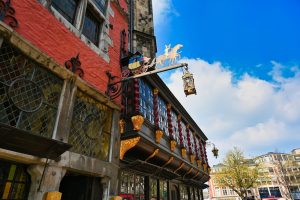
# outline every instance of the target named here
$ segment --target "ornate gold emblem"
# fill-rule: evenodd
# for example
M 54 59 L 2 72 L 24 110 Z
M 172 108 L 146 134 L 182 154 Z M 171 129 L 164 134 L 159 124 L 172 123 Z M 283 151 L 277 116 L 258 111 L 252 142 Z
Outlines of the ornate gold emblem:
M 181 150 L 181 154 L 183 158 L 186 158 L 186 148 L 182 148 Z
M 160 141 L 163 135 L 163 131 L 159 130 L 156 130 L 155 134 L 156 136 L 156 143 L 160 144 Z
M 119 122 L 119 126 L 120 134 L 123 134 L 125 131 L 125 124 L 126 124 L 124 119 L 121 119 Z
M 174 152 L 177 142 L 175 140 L 171 140 L 170 143 L 170 149 L 173 153 Z
M 135 131 L 140 131 L 143 123 L 144 121 L 144 117 L 140 115 L 135 115 L 137 116 L 132 116 L 131 118 L 133 125 Z
M 121 141 L 120 150 L 120 159 L 123 160 L 125 153 L 132 148 L 135 147 L 140 140 L 140 137 L 137 137 L 135 138 L 124 140 Z

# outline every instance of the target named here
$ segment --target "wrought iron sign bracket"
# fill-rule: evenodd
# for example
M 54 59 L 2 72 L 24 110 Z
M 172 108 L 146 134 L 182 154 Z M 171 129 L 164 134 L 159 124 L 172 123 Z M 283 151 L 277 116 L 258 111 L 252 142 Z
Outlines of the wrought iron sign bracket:
M 106 94 L 112 100 L 118 97 L 122 94 L 122 83 L 126 82 L 133 79 L 139 78 L 153 74 L 156 74 L 162 72 L 168 71 L 173 69 L 185 67 L 185 68 L 189 67 L 187 63 L 183 63 L 179 64 L 157 69 L 139 74 L 135 75 L 129 77 L 121 78 L 112 74 L 110 71 L 106 71 L 106 74 L 108 78 L 108 82 L 107 87 Z M 117 81 L 115 80 L 120 79 Z
M 81 63 L 79 59 L 79 53 L 75 56 L 77 57 L 72 57 L 71 59 L 65 62 L 65 67 L 69 70 L 76 74 L 81 78 L 83 78 L 84 74 L 84 72 L 82 68 L 81 67 Z
M 0 0 L 0 20 L 3 21 L 13 28 L 19 27 L 18 26 L 18 22 L 16 18 L 14 17 L 15 11 L 16 10 L 12 7 L 11 6 L 11 1 L 9 0 L 3 1 L 5 0 Z

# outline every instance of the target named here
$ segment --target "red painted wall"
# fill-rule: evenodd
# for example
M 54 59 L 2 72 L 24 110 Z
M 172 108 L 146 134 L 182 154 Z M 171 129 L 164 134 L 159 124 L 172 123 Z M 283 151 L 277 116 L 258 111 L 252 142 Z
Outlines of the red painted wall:
M 115 75 L 120 76 L 120 32 L 125 29 L 128 33 L 128 23 L 124 17 L 113 3 L 110 4 L 114 12 L 114 17 L 110 17 L 110 22 L 114 28 L 109 30 L 109 35 L 113 42 L 113 47 L 109 48 L 110 63 L 108 63 L 98 55 L 88 46 L 78 38 L 75 34 L 70 31 L 48 10 L 44 7 L 36 0 L 13 0 L 11 6 L 15 8 L 16 12 L 15 16 L 19 23 L 19 26 L 15 30 L 34 45 L 59 63 L 64 66 L 65 61 L 66 61 L 80 53 L 80 59 L 82 68 L 84 71 L 84 80 L 95 87 L 103 93 L 106 91 L 107 78 L 104 71 L 109 70 Z M 122 6 L 126 6 L 125 0 L 120 0 Z M 116 103 L 120 103 L 120 99 L 118 99 Z

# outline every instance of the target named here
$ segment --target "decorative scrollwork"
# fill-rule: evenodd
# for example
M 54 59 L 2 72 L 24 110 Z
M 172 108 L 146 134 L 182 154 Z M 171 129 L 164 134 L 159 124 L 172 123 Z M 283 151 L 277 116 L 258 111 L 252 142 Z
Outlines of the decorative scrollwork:
M 17 19 L 13 16 L 15 13 L 15 9 L 11 7 L 11 3 L 10 0 L 5 0 L 7 1 L 1 0 L 0 1 L 0 20 L 3 21 L 13 28 L 14 28 L 18 27 L 18 23 Z
M 82 68 L 81 67 L 81 63 L 79 59 L 79 55 L 78 53 L 76 57 L 72 57 L 71 59 L 65 62 L 65 67 L 77 75 L 81 78 L 83 78 L 84 74 L 84 72 Z
M 122 92 L 122 83 L 119 81 L 115 81 L 120 77 L 118 77 L 114 75 L 112 75 L 110 71 L 106 71 L 106 75 L 108 76 L 108 82 L 107 86 L 106 95 L 110 97 L 111 100 L 112 98 L 112 100 L 120 96 Z

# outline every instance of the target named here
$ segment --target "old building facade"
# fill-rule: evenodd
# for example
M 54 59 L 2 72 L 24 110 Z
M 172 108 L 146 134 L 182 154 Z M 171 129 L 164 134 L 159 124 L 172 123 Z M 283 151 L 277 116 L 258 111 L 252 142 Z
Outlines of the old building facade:
M 105 94 L 108 81 L 106 74 L 107 70 L 120 77 L 120 61 L 122 52 L 127 51 L 128 19 L 128 9 L 126 0 L 113 1 L 105 0 L 70 0 L 66 1 L 54 0 L 11 0 L 0 1 L 1 8 L 0 37 L 0 133 L 1 137 L 0 146 L 0 199 L 27 199 L 38 200 L 62 195 L 62 199 L 106 199 L 118 195 L 118 180 L 113 177 L 118 177 L 119 161 L 119 137 L 118 124 L 121 102 L 120 98 L 113 101 Z
M 109 88 L 109 84 L 123 76 L 123 66 L 128 65 L 128 59 L 137 52 L 153 59 L 156 53 L 156 42 L 154 34 L 152 0 L 146 0 L 31 0 L 0 0 L 0 168 L 0 199 L 26 199 L 35 200 L 48 199 L 83 200 L 116 199 L 120 198 L 129 199 L 187 199 L 192 200 L 203 199 L 202 190 L 208 186 L 203 183 L 209 180 L 209 168 L 205 146 L 207 138 L 199 127 L 159 77 L 155 75 L 126 82 L 120 86 Z

